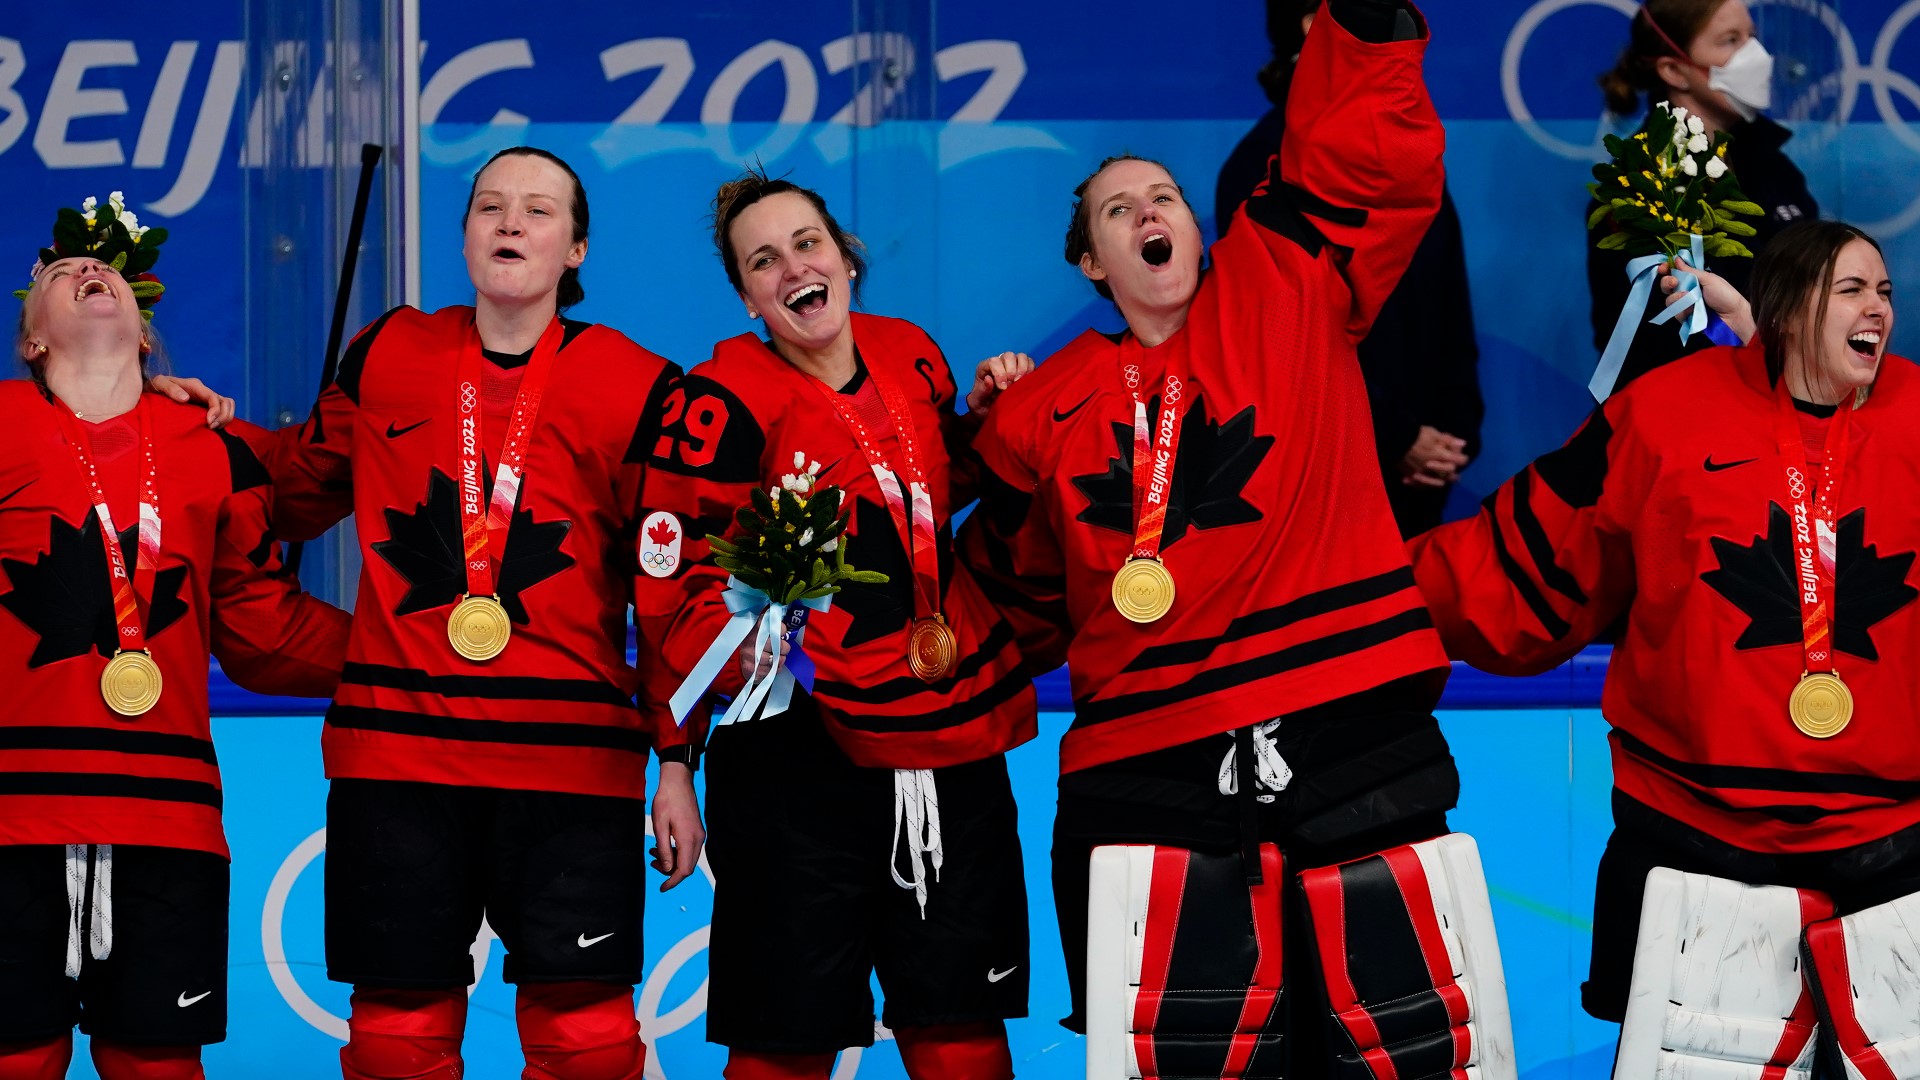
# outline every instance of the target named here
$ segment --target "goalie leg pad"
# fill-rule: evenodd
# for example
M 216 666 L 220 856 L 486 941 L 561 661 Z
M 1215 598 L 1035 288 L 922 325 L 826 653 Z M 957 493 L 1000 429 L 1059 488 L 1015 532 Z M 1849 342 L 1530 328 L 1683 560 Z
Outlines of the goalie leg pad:
M 1802 950 L 1818 1013 L 1838 1043 L 1849 1080 L 1915 1080 L 1920 1077 L 1920 892 L 1842 917 L 1814 922 L 1806 928 Z
M 1832 902 L 1820 892 L 1775 886 L 1754 886 L 1715 877 L 1656 868 L 1648 875 L 1621 1038 L 1613 1075 L 1616 1080 L 1642 1080 L 1654 1076 L 1681 1080 L 1807 1080 L 1815 1053 L 1816 1021 L 1812 996 L 1802 977 L 1798 945 L 1801 926 L 1832 914 Z
M 1094 848 L 1090 865 L 1087 984 L 1087 1075 L 1090 1080 L 1150 1080 L 1162 1076 L 1244 1078 L 1280 1078 L 1283 1035 L 1281 915 L 1283 888 L 1281 856 L 1275 844 L 1260 845 L 1262 884 L 1249 884 L 1240 854 L 1214 855 L 1155 845 L 1110 845 Z
M 1517 1076 L 1504 979 L 1482 868 L 1472 837 L 1456 833 L 1302 873 L 1301 880 L 1332 1013 L 1352 1043 L 1352 1051 L 1335 1056 L 1334 1075 L 1394 1080 L 1404 1077 L 1450 1076 L 1462 1080 L 1512 1080 Z

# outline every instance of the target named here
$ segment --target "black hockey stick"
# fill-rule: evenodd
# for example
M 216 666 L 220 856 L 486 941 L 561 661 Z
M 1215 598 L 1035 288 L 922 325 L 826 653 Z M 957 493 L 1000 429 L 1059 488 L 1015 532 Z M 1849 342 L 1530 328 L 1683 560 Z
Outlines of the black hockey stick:
M 366 143 L 361 147 L 361 170 L 336 292 L 317 399 L 336 378 L 340 352 L 359 252 L 372 193 L 373 180 L 383 149 L 379 144 Z M 284 574 L 297 578 L 303 555 L 303 542 L 288 543 L 284 567 Z

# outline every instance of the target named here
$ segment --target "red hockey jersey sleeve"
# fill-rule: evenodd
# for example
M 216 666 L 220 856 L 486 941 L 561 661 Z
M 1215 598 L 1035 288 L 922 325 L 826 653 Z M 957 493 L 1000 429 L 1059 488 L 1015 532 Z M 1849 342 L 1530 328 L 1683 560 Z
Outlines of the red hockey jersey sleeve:
M 648 396 L 645 414 L 640 418 L 627 460 L 632 465 L 623 481 L 633 486 L 620 494 L 624 505 L 637 506 L 634 529 L 636 567 L 632 599 L 640 686 L 637 699 L 644 726 L 657 750 L 705 743 L 705 703 L 693 710 L 684 726 L 674 722 L 669 703 L 681 680 L 667 650 L 677 619 L 695 600 L 696 577 L 685 564 L 698 542 L 704 555 L 705 542 L 691 535 L 679 515 L 650 503 L 650 497 L 667 493 L 648 487 L 646 462 L 660 436 L 662 410 L 683 374 L 677 365 L 666 365 Z
M 1264 228 L 1266 244 L 1285 248 L 1284 261 L 1302 246 L 1316 256 L 1322 244 L 1329 246 L 1352 296 L 1344 327 L 1352 342 L 1361 340 L 1407 266 L 1441 204 L 1444 134 L 1421 74 L 1427 39 L 1423 24 L 1418 39 L 1380 43 L 1360 41 L 1332 13 L 1321 12 L 1296 64 L 1289 94 L 1286 135 L 1267 180 L 1245 206 L 1249 217 Z
M 270 440 L 249 439 L 274 480 L 273 522 L 282 539 L 301 541 L 315 539 L 354 511 L 351 458 L 358 409 L 360 377 L 375 339 L 400 308 L 394 308 L 363 329 L 349 344 L 343 355 L 334 381 L 323 391 L 305 423 L 272 433 Z
M 1487 671 L 1508 675 L 1533 675 L 1563 663 L 1616 620 L 1632 601 L 1636 586 L 1631 537 L 1636 500 L 1624 478 L 1632 468 L 1618 460 L 1625 452 L 1613 429 L 1615 399 L 1596 411 L 1565 446 L 1540 458 L 1494 492 L 1476 517 L 1445 525 L 1415 538 L 1407 545 L 1416 578 L 1449 655 Z
M 1013 628 L 1027 671 L 1036 676 L 1065 664 L 1073 630 L 1066 602 L 1067 583 L 1061 545 L 1043 508 L 1033 496 L 1038 479 L 1025 471 L 1026 457 L 1013 454 L 995 455 L 1008 463 L 1008 478 L 983 465 L 976 454 L 966 454 L 980 478 L 979 502 L 962 526 L 956 547 L 986 597 Z M 992 438 L 1013 434 L 1001 428 Z
M 261 485 L 234 492 L 221 505 L 209 589 L 211 650 L 236 684 L 261 694 L 330 698 L 336 692 L 345 658 L 350 620 L 348 614 L 301 591 L 296 580 L 282 575 L 279 548 L 270 526 L 271 488 Z M 230 454 L 245 454 L 249 451 L 231 446 L 241 439 L 230 438 Z

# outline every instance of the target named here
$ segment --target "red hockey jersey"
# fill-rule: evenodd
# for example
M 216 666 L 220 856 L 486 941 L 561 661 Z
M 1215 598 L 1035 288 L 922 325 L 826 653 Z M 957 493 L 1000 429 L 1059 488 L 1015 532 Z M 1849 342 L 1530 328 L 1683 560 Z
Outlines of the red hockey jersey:
M 1871 397 L 1850 419 L 1850 457 L 1837 492 L 1835 668 L 1856 698 L 1852 725 L 1828 740 L 1805 737 L 1790 722 L 1786 703 L 1804 668 L 1786 483 L 1775 425 L 1777 399 L 1766 379 L 1762 351 L 1754 347 L 1702 351 L 1645 375 L 1607 401 L 1563 448 L 1541 458 L 1494 493 L 1479 516 L 1444 527 L 1410 542 L 1416 574 L 1451 654 L 1492 672 L 1526 675 L 1558 664 L 1626 613 L 1604 686 L 1601 709 L 1610 723 L 1615 785 L 1627 796 L 1738 847 L 1772 853 L 1831 850 L 1876 839 L 1920 822 L 1920 705 L 1914 660 L 1920 656 L 1920 577 L 1913 568 L 1920 535 L 1920 373 L 1905 359 L 1887 356 Z
M 915 584 L 906 549 L 860 444 L 813 381 L 751 334 L 719 342 L 711 359 L 691 369 L 668 400 L 660 440 L 649 470 L 647 501 L 685 514 L 686 557 L 702 585 L 700 601 L 681 614 L 668 641 L 668 662 L 679 673 L 689 672 L 730 616 L 720 599 L 727 575 L 712 564 L 704 536 L 725 533 L 753 487 L 769 488 L 793 470 L 796 451 L 823 465 L 820 482 L 840 486 L 850 514 L 848 564 L 889 574 L 886 585 L 851 583 L 808 623 L 803 646 L 817 666 L 813 693 L 830 732 L 854 763 L 869 767 L 932 768 L 977 760 L 1023 743 L 1036 733 L 1036 699 L 1007 622 L 983 599 L 972 577 L 952 562 L 950 512 L 970 499 L 967 478 L 950 465 L 965 437 L 954 409 L 956 388 L 941 350 L 915 325 L 901 320 L 854 313 L 852 326 L 864 373 L 847 390 L 860 389 L 869 372 L 890 381 L 907 399 L 933 501 L 943 612 L 958 641 L 953 674 L 930 685 L 911 674 L 907 661 L 908 633 L 915 611 Z M 729 662 L 719 685 L 723 691 L 738 688 L 738 668 Z
M 643 798 L 647 750 L 686 741 L 666 713 L 653 642 L 681 602 L 680 580 L 640 574 L 637 559 L 644 463 L 661 395 L 677 369 L 608 328 L 568 320 L 533 428 L 497 588 L 513 624 L 507 649 L 489 662 L 468 661 L 451 649 L 447 615 L 466 587 L 458 503 L 458 359 L 472 332 L 472 308 L 448 307 L 432 314 L 401 306 L 381 317 L 354 340 L 308 421 L 269 458 L 276 482 L 276 526 L 290 538 L 313 537 L 353 511 L 363 562 L 348 661 L 322 737 L 328 775 Z M 507 369 L 485 363 L 483 450 L 489 489 L 522 368 Z M 636 672 L 625 656 L 628 599 L 637 604 L 642 671 Z
M 1069 665 L 1077 715 L 1060 748 L 1062 769 L 1069 771 L 1139 754 L 1320 704 L 1415 673 L 1445 669 L 1445 658 L 1417 592 L 1380 481 L 1356 344 L 1401 274 L 1440 203 L 1443 134 L 1420 77 L 1424 40 L 1366 45 L 1326 17 L 1310 36 L 1293 78 L 1285 143 L 1271 177 L 1226 229 L 1181 330 L 1155 349 L 1088 331 L 1050 358 L 998 401 L 973 445 L 986 467 L 981 508 L 963 530 L 962 550 L 992 599 L 1018 620 L 1031 660 Z M 1132 399 L 1120 375 L 1124 363 L 1138 363 L 1154 416 L 1164 370 L 1183 372 L 1190 392 L 1166 513 L 1162 555 L 1178 589 L 1171 613 L 1145 626 L 1125 620 L 1110 601 L 1110 584 L 1132 549 Z
M 210 651 L 237 684 L 260 693 L 323 697 L 334 692 L 346 647 L 348 615 L 300 592 L 296 582 L 276 576 L 278 551 L 267 528 L 267 473 L 240 437 L 206 429 L 204 411 L 147 394 L 141 404 L 152 425 L 162 540 L 150 603 L 143 615 L 149 651 L 161 670 L 164 688 L 154 708 L 133 719 L 111 712 L 101 697 L 100 677 L 118 642 L 111 579 L 93 498 L 55 416 L 58 407 L 28 381 L 0 382 L 0 600 L 0 661 L 7 701 L 0 713 L 0 844 L 124 843 L 228 853 L 221 825 L 222 790 L 209 724 L 207 687 Z M 139 493 L 144 468 L 136 413 L 84 426 L 93 462 L 130 571 L 135 567 Z

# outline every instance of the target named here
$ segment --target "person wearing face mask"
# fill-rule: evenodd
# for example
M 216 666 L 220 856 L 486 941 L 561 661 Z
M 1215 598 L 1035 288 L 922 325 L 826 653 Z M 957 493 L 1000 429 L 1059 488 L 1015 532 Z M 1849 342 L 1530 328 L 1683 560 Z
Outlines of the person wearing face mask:
M 682 599 L 683 574 L 665 558 L 644 559 L 645 528 L 671 518 L 643 505 L 643 480 L 664 397 L 678 369 L 612 330 L 564 316 L 582 298 L 589 219 L 585 190 L 566 162 L 543 150 L 519 146 L 498 152 L 475 176 L 461 224 L 475 302 L 432 313 L 398 307 L 359 332 L 306 423 L 272 439 L 265 458 L 277 482 L 275 519 L 291 539 L 312 539 L 351 512 L 363 556 L 354 630 L 342 684 L 327 714 L 321 741 L 329 779 L 325 920 L 329 978 L 354 985 L 342 1071 L 347 1080 L 457 1080 L 473 965 L 469 951 L 484 916 L 508 951 L 502 976 L 514 985 L 526 1080 L 640 1080 L 647 1056 L 635 1020 L 633 986 L 641 979 L 648 752 L 662 760 L 651 817 L 665 890 L 694 872 L 704 838 L 690 777 L 696 755 L 668 714 L 657 644 Z M 638 637 L 639 670 L 625 658 L 630 603 Z
M 164 235 L 138 226 L 131 214 L 110 220 L 110 204 L 65 211 L 24 292 L 16 348 L 30 377 L 0 383 L 0 667 L 7 690 L 0 712 L 0 1078 L 54 1080 L 67 1075 L 76 1024 L 90 1036 L 91 1059 L 102 1080 L 202 1080 L 201 1047 L 227 1037 L 230 856 L 222 825 L 222 784 L 208 719 L 209 656 L 238 684 L 260 693 L 324 698 L 339 683 L 350 619 L 283 576 L 269 523 L 267 475 L 246 442 L 229 430 L 209 431 L 202 410 L 142 392 L 155 336 L 146 319 L 165 288 L 152 271 Z
M 1706 124 L 1708 136 L 1723 130 L 1732 137 L 1726 159 L 1747 198 L 1765 209 L 1764 217 L 1748 220 L 1759 232 L 1744 241 L 1757 257 L 1788 224 L 1820 216 L 1818 206 L 1801 172 L 1782 150 L 1791 133 L 1764 115 L 1770 104 L 1773 60 L 1757 37 L 1745 0 L 1645 0 L 1632 17 L 1629 43 L 1613 68 L 1598 77 L 1610 113 L 1627 117 L 1660 100 L 1685 109 Z M 1587 268 L 1595 349 L 1605 349 L 1631 289 L 1626 253 L 1595 248 L 1598 233 L 1588 236 Z M 1644 321 L 1656 313 L 1650 306 L 1637 329 L 1614 387 L 1624 386 L 1643 373 L 1687 353 L 1714 345 L 1705 335 L 1694 335 L 1684 345 L 1672 324 L 1653 326 Z M 1729 256 L 1713 261 L 1710 268 L 1743 292 L 1754 260 Z
M 1038 669 L 1067 660 L 1076 714 L 1062 741 L 1052 878 L 1074 1010 L 1063 1023 L 1085 1033 L 1090 1075 L 1275 1076 L 1515 1076 L 1504 989 L 1484 883 L 1470 838 L 1448 832 L 1460 778 L 1433 711 L 1449 669 L 1414 583 L 1378 471 L 1357 348 L 1441 204 L 1443 133 L 1422 79 L 1426 20 L 1399 0 L 1332 0 L 1320 9 L 1291 77 L 1285 135 L 1259 187 L 1223 230 L 1206 273 L 1196 215 L 1167 168 L 1133 156 L 1108 159 L 1076 189 L 1064 255 L 1125 318 L 1121 334 L 1083 333 L 1005 393 L 975 439 L 983 498 L 962 529 L 962 554 Z M 1445 922 L 1457 947 L 1435 952 Z
M 714 565 L 704 536 L 725 534 L 752 490 L 779 486 L 783 476 L 817 467 L 817 481 L 843 490 L 848 564 L 889 576 L 885 584 L 849 583 L 806 623 L 802 648 L 814 676 L 785 711 L 719 727 L 709 740 L 707 806 L 716 884 L 707 1004 L 708 1040 L 728 1046 L 727 1080 L 826 1080 L 841 1048 L 872 1045 L 875 1017 L 870 982 L 876 970 L 885 996 L 884 1019 L 914 1080 L 1005 1080 L 1013 1075 L 1004 1020 L 1025 1015 L 1029 968 L 1025 883 L 1005 753 L 1037 733 L 1036 697 L 1010 628 L 952 556 L 951 514 L 974 498 L 966 443 L 1001 391 L 1033 368 L 1027 357 L 1007 353 L 979 364 L 963 416 L 954 410 L 959 392 L 941 349 L 912 322 L 850 311 L 866 261 L 815 191 L 753 171 L 720 187 L 713 204 L 713 238 L 730 285 L 767 334 L 727 338 L 673 387 L 649 468 L 648 501 L 677 509 L 697 598 L 677 619 L 666 647 L 668 666 L 690 673 L 729 618 L 725 572 Z M 756 668 L 775 663 L 749 639 L 714 690 L 735 695 Z
M 1719 276 L 1702 274 L 1706 299 L 1749 345 L 1705 349 L 1647 374 L 1605 402 L 1563 448 L 1543 456 L 1489 498 L 1481 514 L 1411 541 L 1414 572 L 1450 654 L 1493 673 L 1522 676 L 1554 668 L 1611 624 L 1624 619 L 1601 697 L 1612 749 L 1614 831 L 1599 865 L 1586 1011 L 1623 1025 L 1615 1078 L 1667 1075 L 1801 1075 L 1817 1053 L 1814 1028 L 1850 1062 L 1826 1076 L 1911 1076 L 1920 1029 L 1920 748 L 1913 658 L 1920 653 L 1920 500 L 1920 370 L 1885 350 L 1895 323 L 1890 281 L 1877 243 L 1852 226 L 1816 220 L 1784 228 L 1753 265 L 1750 305 Z

